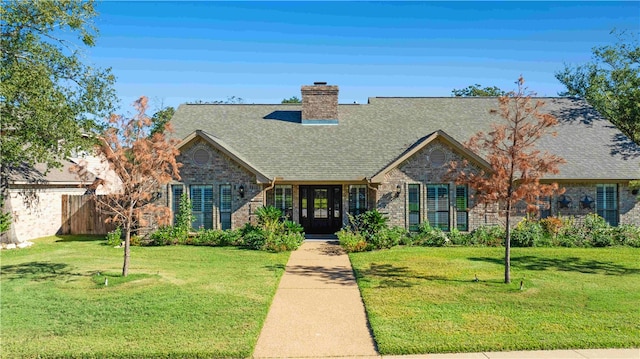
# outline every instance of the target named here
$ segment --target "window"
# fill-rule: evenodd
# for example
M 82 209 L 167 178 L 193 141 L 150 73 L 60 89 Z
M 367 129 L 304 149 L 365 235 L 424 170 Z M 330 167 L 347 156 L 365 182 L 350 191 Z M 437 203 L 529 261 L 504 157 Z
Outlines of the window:
M 220 213 L 220 222 L 222 230 L 226 230 L 231 228 L 232 197 L 231 190 L 231 185 L 220 185 L 220 207 L 219 205 Z
M 274 189 L 274 207 L 278 208 L 286 219 L 292 219 L 292 201 L 293 203 L 292 186 L 290 185 L 276 185 Z
M 329 218 L 328 205 L 328 190 L 324 188 L 320 189 L 314 189 L 314 206 L 313 210 L 314 212 L 313 217 L 317 219 L 324 219 Z
M 349 213 L 354 216 L 358 215 L 367 211 L 367 185 L 351 185 L 349 188 Z
M 427 218 L 431 226 L 435 228 L 439 228 L 444 231 L 449 231 L 449 192 L 448 185 L 444 184 L 435 184 L 433 185 L 427 185 Z
M 613 184 L 606 184 L 604 185 L 597 185 L 597 196 L 596 200 L 597 214 L 604 218 L 610 225 L 614 226 L 618 226 L 618 217 L 617 194 L 617 185 Z
M 192 185 L 190 188 L 190 196 L 192 204 L 192 213 L 194 217 L 194 221 L 192 225 L 193 229 L 201 229 L 199 228 L 209 229 L 213 229 L 213 186 L 209 185 Z
M 418 231 L 420 224 L 420 184 L 408 184 L 408 209 L 409 207 L 408 216 L 409 231 Z
M 173 217 L 173 222 L 175 225 L 177 215 L 179 211 L 180 205 L 181 197 L 184 191 L 184 189 L 182 185 L 171 185 L 171 194 Z
M 461 231 L 468 231 L 469 227 L 468 222 L 468 187 L 465 185 L 457 185 L 456 188 L 456 228 Z

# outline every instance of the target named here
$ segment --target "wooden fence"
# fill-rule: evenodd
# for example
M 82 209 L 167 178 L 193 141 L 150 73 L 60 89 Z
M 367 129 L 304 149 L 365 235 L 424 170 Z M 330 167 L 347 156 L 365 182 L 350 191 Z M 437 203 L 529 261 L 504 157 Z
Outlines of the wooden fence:
M 116 228 L 112 223 L 105 223 L 106 216 L 101 214 L 93 197 L 89 195 L 62 195 L 62 219 L 61 234 L 87 234 L 104 235 Z

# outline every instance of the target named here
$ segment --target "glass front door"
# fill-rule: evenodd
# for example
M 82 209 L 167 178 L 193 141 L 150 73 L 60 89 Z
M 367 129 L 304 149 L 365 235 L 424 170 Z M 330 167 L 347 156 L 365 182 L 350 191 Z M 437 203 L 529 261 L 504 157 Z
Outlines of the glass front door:
M 342 227 L 342 191 L 341 186 L 300 186 L 300 221 L 306 233 L 315 234 L 328 234 L 337 232 Z

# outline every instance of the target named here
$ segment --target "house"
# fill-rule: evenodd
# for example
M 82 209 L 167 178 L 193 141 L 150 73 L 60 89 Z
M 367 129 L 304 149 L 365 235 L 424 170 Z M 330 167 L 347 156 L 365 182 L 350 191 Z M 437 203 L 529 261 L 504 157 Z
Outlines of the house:
M 301 224 L 307 233 L 335 233 L 348 222 L 348 214 L 357 214 L 369 209 L 377 209 L 389 218 L 389 224 L 413 229 L 426 221 L 444 230 L 472 230 L 480 225 L 501 223 L 501 215 L 490 207 L 476 205 L 470 189 L 445 180 L 448 161 L 466 158 L 473 165 L 481 168 L 488 165 L 480 154 L 470 152 L 461 144 L 478 131 L 490 129 L 491 124 L 501 119 L 489 111 L 498 107 L 497 98 L 439 98 L 373 97 L 365 104 L 338 104 L 339 87 L 321 82 L 301 87 L 302 104 L 184 104 L 179 107 L 171 121 L 180 140 L 181 181 L 171 184 L 167 190 L 167 205 L 177 210 L 180 195 L 186 191 L 191 199 L 196 220 L 194 228 L 238 228 L 252 220 L 255 209 L 264 205 L 273 205 L 281 209 L 288 218 Z M 558 117 L 557 136 L 542 137 L 538 147 L 565 158 L 559 174 L 547 176 L 543 181 L 556 182 L 566 189 L 565 194 L 546 199 L 550 206 L 541 211 L 541 216 L 564 215 L 582 218 L 588 213 L 597 212 L 613 225 L 628 223 L 640 224 L 640 206 L 628 181 L 640 178 L 640 147 L 636 145 L 583 101 L 567 98 L 545 98 L 544 111 Z M 523 208 L 516 208 L 516 215 L 525 215 Z
M 9 169 L 7 176 L 7 193 L 3 211 L 11 214 L 11 224 L 8 232 L 2 234 L 0 242 L 7 244 L 28 244 L 31 239 L 58 234 L 69 234 L 70 221 L 84 221 L 84 213 L 90 213 L 91 221 L 78 234 L 103 234 L 113 226 L 104 224 L 100 213 L 94 213 L 94 206 L 87 205 L 85 200 L 69 201 L 68 197 L 74 197 L 78 199 L 90 190 L 99 194 L 103 194 L 118 190 L 121 181 L 109 167 L 107 163 L 93 156 L 85 156 L 63 160 L 61 168 L 55 168 L 47 169 L 46 164 L 39 163 L 34 166 L 23 165 L 19 167 Z M 72 167 L 81 162 L 88 162 L 88 171 L 85 178 L 81 179 L 77 174 L 71 171 Z M 69 206 L 68 204 L 77 202 L 79 206 Z

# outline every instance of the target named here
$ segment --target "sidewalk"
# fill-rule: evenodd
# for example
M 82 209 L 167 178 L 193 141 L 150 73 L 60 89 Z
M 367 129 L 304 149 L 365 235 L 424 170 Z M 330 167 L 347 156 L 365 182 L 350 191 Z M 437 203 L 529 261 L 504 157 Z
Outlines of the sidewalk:
M 292 252 L 257 343 L 253 358 L 331 357 L 378 357 L 374 342 L 369 331 L 364 308 L 348 257 L 337 245 L 324 241 L 305 241 L 297 251 Z
M 319 241 L 305 241 L 299 250 L 292 252 L 257 343 L 253 358 L 349 358 L 366 359 L 371 358 L 396 359 L 640 359 L 640 349 L 589 349 L 537 351 L 467 353 L 390 356 L 380 356 L 377 352 L 368 325 L 364 308 L 348 257 L 335 242 Z

